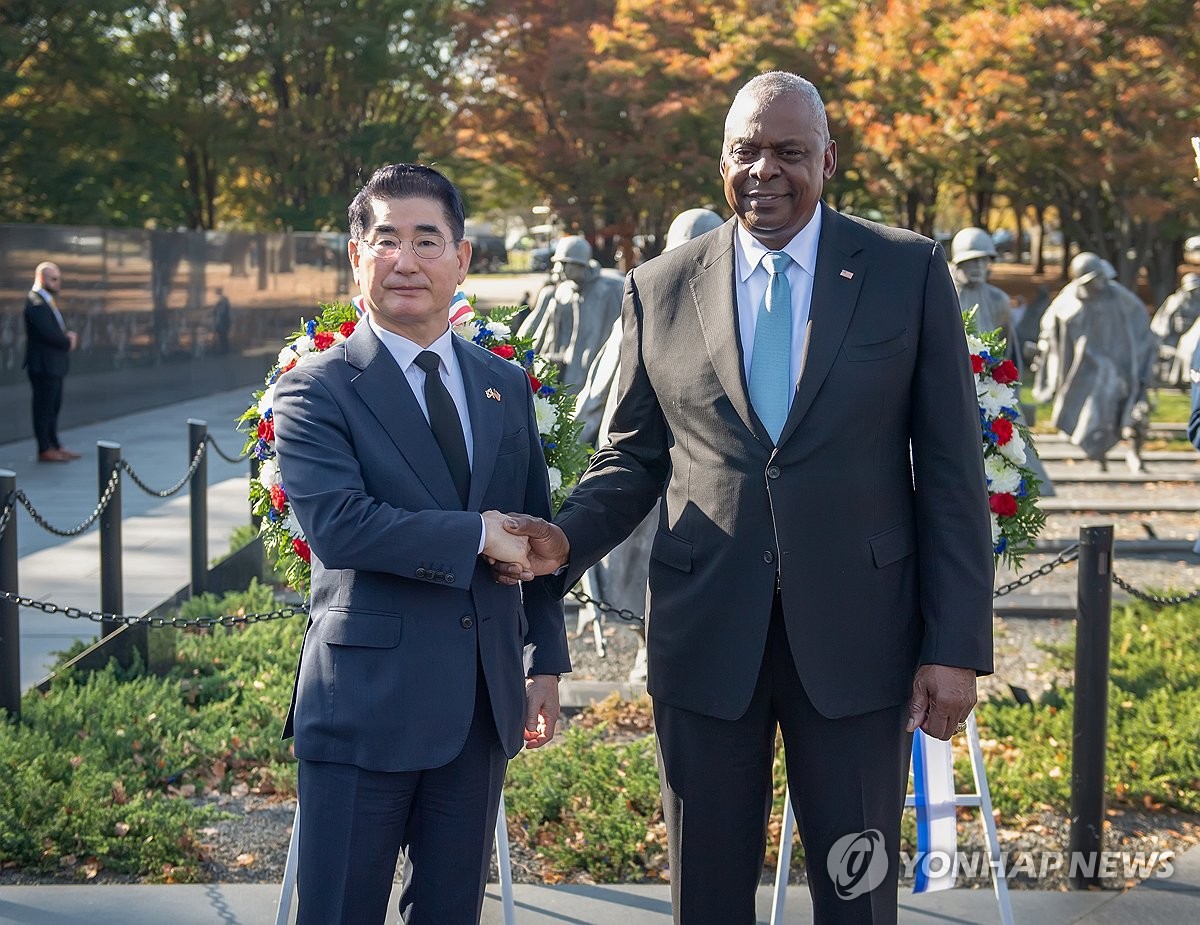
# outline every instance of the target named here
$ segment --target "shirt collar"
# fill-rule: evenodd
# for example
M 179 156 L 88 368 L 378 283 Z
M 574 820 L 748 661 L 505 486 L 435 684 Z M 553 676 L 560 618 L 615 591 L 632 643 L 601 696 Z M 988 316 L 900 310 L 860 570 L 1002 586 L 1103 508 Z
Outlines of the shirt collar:
M 40 288 L 35 291 L 41 295 L 44 300 L 49 304 L 53 306 L 57 306 L 53 295 L 43 288 Z
M 822 222 L 822 209 L 819 204 L 807 224 L 794 236 L 782 250 L 811 277 L 815 277 L 816 258 Z M 738 221 L 736 229 L 739 280 L 744 283 L 758 268 L 763 257 L 770 251 Z
M 444 367 L 449 371 L 453 371 L 457 365 L 452 339 L 455 335 L 449 326 L 444 333 L 428 347 L 423 347 L 403 336 L 381 328 L 368 311 L 367 316 L 370 326 L 396 361 L 401 370 L 407 370 L 415 361 L 417 356 L 425 350 L 433 351 L 438 354 Z

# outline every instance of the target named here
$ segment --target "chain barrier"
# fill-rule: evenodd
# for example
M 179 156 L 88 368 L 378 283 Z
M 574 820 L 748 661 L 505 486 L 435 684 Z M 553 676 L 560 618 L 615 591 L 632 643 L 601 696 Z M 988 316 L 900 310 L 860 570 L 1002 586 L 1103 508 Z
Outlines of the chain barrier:
M 206 441 L 217 454 L 219 456 L 227 462 L 234 464 L 242 463 L 249 458 L 251 454 L 245 453 L 238 456 L 231 456 L 225 453 L 212 435 L 206 435 Z
M 11 501 L 6 506 L 5 516 L 0 517 L 0 537 L 2 537 L 11 516 L 11 512 L 16 503 L 20 503 L 26 510 L 35 524 L 48 532 L 61 537 L 72 537 L 83 533 L 97 520 L 107 507 L 120 481 L 120 467 L 118 464 L 113 470 L 96 507 L 92 513 L 75 527 L 64 529 L 56 527 L 47 521 L 20 488 L 11 494 Z
M 7 591 L 0 591 L 0 599 L 49 614 L 60 614 L 72 619 L 89 620 L 96 623 L 108 622 L 130 626 L 146 625 L 157 628 L 168 627 L 181 629 L 188 628 L 211 628 L 217 626 L 229 627 L 241 624 L 251 624 L 286 618 L 308 613 L 307 608 L 301 605 L 283 607 L 274 611 L 187 619 L 178 617 L 168 618 L 114 614 L 85 610 L 75 607 L 59 605 L 17 595 Z
M 593 605 L 600 613 L 613 615 L 622 620 L 644 626 L 645 622 L 644 616 L 639 615 L 628 609 L 615 607 L 603 601 L 595 599 L 580 589 L 571 589 L 570 595 L 583 605 Z
M 0 511 L 0 540 L 4 535 L 16 505 L 16 499 L 17 491 L 12 491 L 5 499 L 3 507 Z
M 1191 602 L 1200 599 L 1200 589 L 1183 595 L 1171 596 L 1161 596 L 1139 590 L 1114 573 L 1112 577 L 1113 583 L 1134 597 L 1155 607 L 1173 606 Z
M 1036 580 L 1047 575 L 1059 567 L 1077 560 L 1079 555 L 1079 548 L 1077 543 L 1062 552 L 1054 559 L 1031 572 L 1026 573 L 994 590 L 992 595 L 993 599 L 1001 597 L 1030 584 Z
M 207 444 L 202 442 L 197 448 L 195 453 L 187 470 L 178 482 L 171 487 L 161 491 L 152 488 L 141 480 L 128 461 L 122 458 L 119 462 L 119 466 L 126 471 L 135 485 L 148 494 L 163 498 L 169 497 L 177 493 L 185 487 L 196 471 L 207 449 Z

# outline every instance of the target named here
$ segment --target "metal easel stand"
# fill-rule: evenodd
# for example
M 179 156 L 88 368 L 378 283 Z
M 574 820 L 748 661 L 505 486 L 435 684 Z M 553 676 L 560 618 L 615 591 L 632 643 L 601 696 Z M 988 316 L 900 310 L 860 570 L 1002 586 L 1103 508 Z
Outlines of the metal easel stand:
M 515 910 L 512 885 L 511 866 L 504 797 L 501 791 L 496 823 L 495 840 L 503 913 L 503 925 L 515 925 Z M 300 825 L 299 806 L 298 800 L 296 809 L 282 883 L 275 925 L 288 925 L 291 912 L 292 899 L 295 891 L 298 862 L 298 842 Z
M 966 733 L 975 787 L 974 793 L 955 793 L 955 807 L 969 807 L 978 809 L 989 853 L 989 869 L 997 902 L 1001 925 L 1013 925 L 1013 918 L 986 774 L 976 718 L 973 711 L 968 717 Z M 771 914 L 770 925 L 783 925 L 792 839 L 795 823 L 789 789 L 786 794 Z M 906 797 L 905 806 L 910 809 L 916 805 L 911 794 Z

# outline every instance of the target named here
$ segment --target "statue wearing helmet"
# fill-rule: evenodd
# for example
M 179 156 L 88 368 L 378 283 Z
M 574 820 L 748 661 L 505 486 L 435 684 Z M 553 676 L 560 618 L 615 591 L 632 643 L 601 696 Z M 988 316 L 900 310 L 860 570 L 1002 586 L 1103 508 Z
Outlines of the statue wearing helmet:
M 974 309 L 976 329 L 982 332 L 1000 329 L 1007 342 L 1006 356 L 1021 366 L 1011 301 L 1008 295 L 988 282 L 991 265 L 997 255 L 991 235 L 982 228 L 968 227 L 961 230 L 952 238 L 950 260 L 953 280 L 959 296 L 960 306 L 964 312 Z
M 583 236 L 565 236 L 558 241 L 551 259 L 551 278 L 538 294 L 531 312 L 521 325 L 520 334 L 534 338 L 534 349 L 547 358 L 559 364 L 563 383 L 579 388 L 583 383 L 587 371 L 601 347 L 612 323 L 619 317 L 624 277 L 615 271 L 602 269 L 594 259 L 591 245 Z
M 1185 338 L 1200 317 L 1200 274 L 1189 272 L 1182 275 L 1179 288 L 1165 299 L 1151 321 L 1151 328 L 1160 339 L 1160 363 L 1162 384 L 1176 386 L 1186 384 L 1192 355 L 1197 345 L 1191 337 Z
M 613 606 L 639 613 L 644 612 L 649 572 L 650 551 L 660 517 L 657 505 L 630 535 L 583 576 L 585 593 Z M 580 439 L 597 447 L 605 441 L 616 403 L 620 368 L 621 322 L 619 318 L 612 326 L 608 339 L 590 369 L 576 409 L 575 418 L 585 423 Z M 725 219 L 709 209 L 696 208 L 683 211 L 672 221 L 667 233 L 664 250 L 668 251 L 720 226 Z M 630 681 L 644 681 L 646 677 L 646 645 L 645 630 L 636 624 L 629 624 L 638 636 L 639 646 Z M 598 653 L 603 654 L 603 643 L 598 612 L 592 608 L 581 608 L 576 636 L 592 621 Z
M 1070 262 L 1071 280 L 1047 307 L 1040 324 L 1034 396 L 1040 402 L 1052 401 L 1051 421 L 1105 471 L 1107 452 L 1122 439 L 1131 440 L 1126 461 L 1133 472 L 1143 471 L 1140 453 L 1149 417 L 1147 391 L 1153 379 L 1158 350 L 1157 339 L 1151 331 L 1146 307 L 1134 294 L 1116 281 L 1114 268 L 1096 253 L 1082 252 Z

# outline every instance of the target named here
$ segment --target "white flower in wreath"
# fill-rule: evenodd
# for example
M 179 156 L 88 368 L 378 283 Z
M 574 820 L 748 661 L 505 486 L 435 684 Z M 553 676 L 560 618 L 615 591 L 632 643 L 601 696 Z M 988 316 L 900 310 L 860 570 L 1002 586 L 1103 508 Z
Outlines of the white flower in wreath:
M 266 388 L 258 403 L 258 412 L 260 416 L 265 417 L 271 410 L 273 406 L 273 396 L 275 389 L 275 385 L 273 384 Z
M 297 359 L 297 355 L 290 345 L 287 345 L 279 352 L 276 363 L 276 367 L 284 368 Z
M 975 335 L 968 333 L 966 337 L 969 351 L 972 354 L 979 355 L 985 350 L 985 346 L 982 340 Z
M 499 342 L 507 342 L 511 335 L 511 328 L 507 325 L 501 322 L 495 321 L 491 321 L 484 325 L 493 338 Z
M 553 403 L 544 395 L 535 395 L 533 399 L 536 422 L 540 434 L 547 435 L 553 430 L 557 420 L 557 413 Z
M 991 529 L 991 537 L 993 548 L 999 542 L 1002 536 L 1002 532 L 998 517 L 994 513 L 990 515 Z
M 1016 493 L 1020 487 L 1021 477 L 1020 472 L 1002 457 L 998 455 L 988 454 L 985 458 L 984 463 L 985 473 L 989 481 L 989 487 L 992 492 Z
M 261 462 L 259 473 L 259 481 L 268 491 L 272 488 L 283 484 L 277 459 L 273 456 Z
M 561 488 L 563 479 L 560 471 L 557 467 L 551 466 L 548 469 L 550 489 L 552 493 L 556 492 Z
M 301 357 L 315 350 L 315 345 L 312 338 L 306 334 L 302 334 L 292 342 L 291 347 L 294 352 Z
M 977 394 L 979 405 L 991 419 L 997 417 L 1002 407 L 1011 407 L 1014 400 L 1012 390 L 1006 385 L 993 381 L 981 382 L 977 385 Z
M 306 541 L 306 536 L 302 527 L 290 510 L 284 522 L 284 527 L 290 536 Z
M 1023 439 L 1015 429 L 1010 440 L 1006 443 L 997 447 L 1000 453 L 1011 462 L 1017 465 L 1024 465 L 1026 461 L 1025 444 Z

